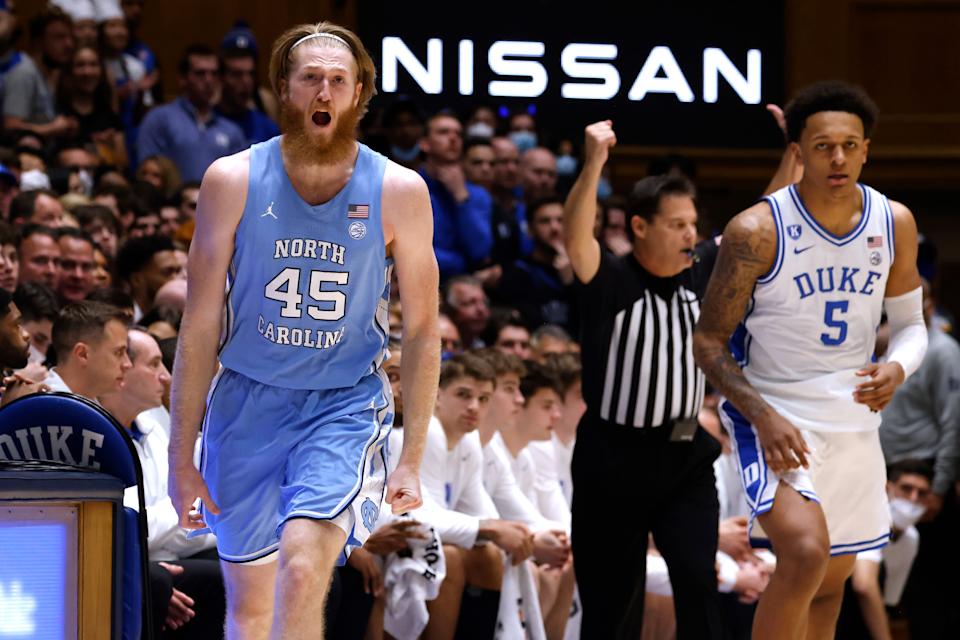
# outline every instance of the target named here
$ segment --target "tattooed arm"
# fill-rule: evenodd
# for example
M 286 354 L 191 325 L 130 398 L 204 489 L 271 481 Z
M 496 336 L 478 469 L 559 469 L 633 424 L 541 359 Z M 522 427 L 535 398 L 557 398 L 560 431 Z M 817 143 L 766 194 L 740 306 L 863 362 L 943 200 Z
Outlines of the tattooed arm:
M 695 331 L 693 348 L 696 361 L 708 379 L 757 429 L 768 465 L 777 473 L 806 464 L 807 447 L 799 431 L 771 407 L 749 383 L 729 350 L 728 341 L 744 314 L 757 280 L 769 271 L 774 262 L 777 250 L 775 225 L 767 203 L 759 203 L 734 217 L 725 229 L 717 260 L 703 303 L 700 318 Z

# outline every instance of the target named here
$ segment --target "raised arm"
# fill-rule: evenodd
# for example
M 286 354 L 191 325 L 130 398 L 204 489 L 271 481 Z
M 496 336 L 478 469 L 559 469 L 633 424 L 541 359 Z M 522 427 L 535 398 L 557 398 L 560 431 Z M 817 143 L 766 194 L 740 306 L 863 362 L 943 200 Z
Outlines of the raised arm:
M 593 233 L 597 212 L 597 190 L 602 169 L 608 158 L 610 148 L 616 144 L 616 137 L 612 127 L 612 121 L 608 120 L 588 125 L 585 130 L 585 160 L 583 168 L 571 190 L 565 203 L 563 216 L 564 242 L 570 262 L 579 281 L 586 283 L 593 279 L 599 269 L 601 253 L 600 246 Z
M 764 191 L 764 195 L 769 195 L 782 188 L 798 182 L 803 177 L 803 167 L 798 155 L 790 144 L 787 144 L 781 157 L 780 163 L 777 170 Z M 774 104 L 768 104 L 765 109 L 773 116 L 786 141 L 787 135 L 785 117 L 781 107 Z
M 798 430 L 775 411 L 749 383 L 730 352 L 728 341 L 744 314 L 757 280 L 770 270 L 776 254 L 776 231 L 768 203 L 759 203 L 734 217 L 726 227 L 716 263 L 707 290 L 694 336 L 693 350 L 696 361 L 708 379 L 757 429 L 768 465 L 776 472 L 807 465 L 805 454 L 808 448 Z
M 196 228 L 191 245 L 188 262 L 188 296 L 180 331 L 171 392 L 171 439 L 169 447 L 170 482 L 169 492 L 183 527 L 197 529 L 205 526 L 197 515 L 190 515 L 191 505 L 199 497 L 207 508 L 218 514 L 218 509 L 209 496 L 207 488 L 193 462 L 193 455 L 198 431 L 204 414 L 207 392 L 217 368 L 217 353 L 223 312 L 227 271 L 234 248 L 235 232 L 245 205 L 249 167 L 248 152 L 217 160 L 206 172 L 200 191 L 196 216 Z
M 427 187 L 418 174 L 390 162 L 384 179 L 383 206 L 386 236 L 395 264 L 403 312 L 403 359 L 401 365 L 401 380 L 404 402 L 404 441 L 398 465 L 388 480 L 386 501 L 391 504 L 394 513 L 404 513 L 421 505 L 419 474 L 428 423 L 436 400 L 440 357 L 440 337 L 437 329 L 439 276 L 437 262 L 433 252 L 433 216 Z

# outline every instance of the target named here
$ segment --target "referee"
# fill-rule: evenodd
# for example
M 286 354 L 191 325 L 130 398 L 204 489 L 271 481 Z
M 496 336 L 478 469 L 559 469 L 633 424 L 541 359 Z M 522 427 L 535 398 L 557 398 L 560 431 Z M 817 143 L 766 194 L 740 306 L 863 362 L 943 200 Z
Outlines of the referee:
M 610 120 L 586 127 L 585 166 L 571 192 L 564 209 L 565 244 L 580 287 L 584 397 L 588 408 L 579 426 L 572 465 L 574 491 L 572 540 L 576 575 L 583 606 L 582 636 L 586 638 L 639 638 L 642 622 L 649 533 L 667 564 L 674 593 L 678 638 L 720 638 L 721 626 L 715 560 L 718 538 L 718 504 L 712 464 L 721 448 L 695 421 L 704 393 L 704 376 L 696 367 L 692 353 L 693 330 L 699 314 L 699 298 L 706 285 L 716 253 L 714 241 L 695 247 L 697 215 L 693 187 L 686 179 L 672 175 L 649 177 L 637 182 L 628 202 L 628 228 L 634 250 L 620 259 L 602 250 L 593 233 L 597 207 L 596 194 L 601 170 L 616 139 Z

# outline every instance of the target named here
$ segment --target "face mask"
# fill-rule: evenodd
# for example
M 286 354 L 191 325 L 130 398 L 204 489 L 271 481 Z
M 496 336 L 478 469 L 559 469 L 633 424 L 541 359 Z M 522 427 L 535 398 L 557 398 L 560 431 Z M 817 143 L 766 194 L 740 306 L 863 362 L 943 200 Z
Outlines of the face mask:
M 494 134 L 494 130 L 492 126 L 483 122 L 477 122 L 468 126 L 466 130 L 466 135 L 467 139 L 476 138 L 484 139 L 488 138 L 492 138 Z
M 613 193 L 612 187 L 608 180 L 604 177 L 601 177 L 598 184 L 597 197 L 602 200 L 611 197 Z
M 38 189 L 50 189 L 51 185 L 50 180 L 46 173 L 38 169 L 33 169 L 28 171 L 21 173 L 20 182 L 21 191 L 26 191 Z
M 556 164 L 557 174 L 561 176 L 573 176 L 576 172 L 577 166 L 577 162 L 575 158 L 569 155 L 562 155 L 556 158 Z
M 93 177 L 91 173 L 85 169 L 77 171 L 77 176 L 80 184 L 83 190 L 83 194 L 91 197 L 93 189 Z
M 915 524 L 924 513 L 927 508 L 922 504 L 912 502 L 903 498 L 892 498 L 889 503 L 892 521 L 894 528 L 903 531 Z
M 514 131 L 509 134 L 509 137 L 516 146 L 521 154 L 528 150 L 537 146 L 538 139 L 536 133 L 529 131 Z
M 28 363 L 34 363 L 41 364 L 46 360 L 46 355 L 42 353 L 31 343 L 29 347 Z
M 419 144 L 415 144 L 414 146 L 408 149 L 404 149 L 391 144 L 390 157 L 395 160 L 402 163 L 407 163 L 412 162 L 418 159 L 421 151 Z

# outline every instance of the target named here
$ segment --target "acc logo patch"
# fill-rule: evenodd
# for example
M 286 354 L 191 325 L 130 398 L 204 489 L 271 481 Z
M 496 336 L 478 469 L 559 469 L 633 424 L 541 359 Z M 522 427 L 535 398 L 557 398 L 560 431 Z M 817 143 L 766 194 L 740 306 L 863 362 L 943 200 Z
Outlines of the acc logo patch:
M 361 517 L 365 528 L 367 528 L 371 533 L 377 521 L 379 513 L 379 509 L 375 503 L 367 497 L 361 505 Z
M 788 235 L 791 239 L 796 240 L 801 237 L 802 229 L 801 225 L 797 224 L 787 225 L 787 231 Z
M 877 266 L 882 262 L 882 258 L 880 252 L 876 251 L 871 252 L 869 259 L 872 266 Z
M 351 238 L 355 240 L 359 240 L 364 238 L 366 234 L 366 227 L 364 223 L 357 221 L 353 221 L 348 227 L 348 233 Z

